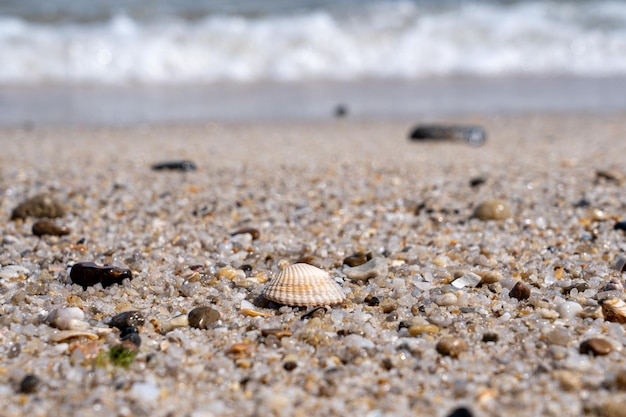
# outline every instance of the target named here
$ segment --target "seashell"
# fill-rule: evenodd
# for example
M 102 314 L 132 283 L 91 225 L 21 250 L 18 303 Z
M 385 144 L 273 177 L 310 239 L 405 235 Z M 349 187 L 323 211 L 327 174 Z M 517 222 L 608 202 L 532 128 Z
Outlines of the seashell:
M 70 339 L 77 338 L 87 338 L 92 340 L 96 340 L 100 337 L 96 334 L 79 330 L 62 330 L 50 336 L 49 341 L 57 343 L 62 342 Z
M 273 279 L 272 279 L 263 292 L 263 297 L 269 300 L 280 304 L 294 306 L 311 306 L 328 305 L 340 303 L 345 299 L 345 295 L 339 285 L 331 279 L 328 273 L 312 265 L 302 263 L 298 263 L 289 266 L 282 271 Z
M 623 300 L 619 299 L 606 299 L 599 302 L 602 308 L 602 313 L 605 320 L 615 322 L 622 323 L 626 323 L 626 304 Z

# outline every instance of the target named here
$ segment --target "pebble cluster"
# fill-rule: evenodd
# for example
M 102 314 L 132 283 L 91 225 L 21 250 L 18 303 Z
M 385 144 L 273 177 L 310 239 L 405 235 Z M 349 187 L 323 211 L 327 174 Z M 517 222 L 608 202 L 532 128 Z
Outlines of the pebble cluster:
M 17 129 L 0 131 L 4 144 L 1 189 L 0 314 L 0 397 L 3 416 L 58 414 L 88 416 L 258 416 L 329 415 L 400 416 L 541 416 L 587 415 L 622 416 L 626 391 L 626 307 L 624 289 L 626 195 L 623 188 L 626 123 L 620 117 L 559 117 L 467 119 L 487 126 L 491 139 L 480 149 L 459 143 L 413 142 L 405 140 L 406 125 L 400 122 L 341 121 L 313 124 L 196 126 L 110 129 Z M 297 305 L 264 298 L 265 290 L 286 270 L 298 263 L 312 265 L 342 296 L 332 302 Z M 158 163 L 171 154 L 181 159 Z

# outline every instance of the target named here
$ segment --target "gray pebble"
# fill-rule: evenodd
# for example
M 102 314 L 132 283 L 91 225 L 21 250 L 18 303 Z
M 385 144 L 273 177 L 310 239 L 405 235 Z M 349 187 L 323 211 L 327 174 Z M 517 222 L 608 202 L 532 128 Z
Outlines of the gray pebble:
M 139 327 L 144 325 L 145 319 L 141 312 L 137 311 L 129 311 L 118 314 L 110 319 L 109 326 L 117 328 L 121 330 L 125 328 L 132 327 Z
M 55 218 L 64 216 L 66 212 L 65 206 L 48 194 L 39 194 L 20 203 L 12 212 L 11 219 L 13 220 L 20 219 L 24 219 L 28 217 L 45 218 Z

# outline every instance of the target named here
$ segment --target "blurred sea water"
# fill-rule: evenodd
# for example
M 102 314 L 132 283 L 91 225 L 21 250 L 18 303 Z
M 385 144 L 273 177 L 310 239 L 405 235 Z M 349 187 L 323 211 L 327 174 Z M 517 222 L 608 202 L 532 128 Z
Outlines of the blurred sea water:
M 601 87 L 611 80 L 607 100 L 611 102 L 610 92 L 626 75 L 626 2 L 613 0 L 584 1 L 564 0 L 533 1 L 497 0 L 337 0 L 175 1 L 164 0 L 2 0 L 0 10 L 0 112 L 11 99 L 27 103 L 28 89 L 41 89 L 63 100 L 85 100 L 85 88 L 92 92 L 124 88 L 128 92 L 137 91 L 141 100 L 162 98 L 172 91 L 204 89 L 208 93 L 222 92 L 236 98 L 242 89 L 270 94 L 265 99 L 273 99 L 289 85 L 302 101 L 318 97 L 315 88 L 334 93 L 333 85 L 342 84 L 347 102 L 357 89 L 362 100 L 375 100 L 381 91 L 389 96 L 395 85 L 398 99 L 390 101 L 392 107 L 412 98 L 402 96 L 407 89 L 429 92 L 431 84 L 443 88 L 430 94 L 452 94 L 469 79 L 478 79 L 481 86 L 489 81 L 547 79 L 594 83 Z M 326 102 L 343 100 L 327 93 Z M 371 95 L 360 90 L 376 85 Z

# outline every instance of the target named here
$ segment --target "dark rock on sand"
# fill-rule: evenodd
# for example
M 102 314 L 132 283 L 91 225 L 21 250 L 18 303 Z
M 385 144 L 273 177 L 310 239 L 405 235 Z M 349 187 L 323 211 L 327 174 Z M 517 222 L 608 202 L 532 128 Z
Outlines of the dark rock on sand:
M 139 327 L 145 325 L 145 319 L 141 312 L 137 311 L 128 311 L 115 315 L 117 316 L 112 317 L 108 326 L 117 328 L 121 330 L 128 327 Z
M 19 392 L 27 394 L 36 392 L 41 384 L 40 378 L 33 374 L 29 374 L 24 377 L 20 383 L 19 388 Z
M 372 259 L 372 252 L 365 253 L 361 252 L 356 252 L 351 255 L 347 257 L 343 260 L 343 264 L 352 267 L 358 266 L 363 264 Z
M 470 410 L 465 407 L 460 407 L 455 409 L 446 417 L 472 417 L 473 415 Z
M 122 329 L 120 335 L 120 341 L 125 342 L 129 342 L 133 344 L 138 348 L 141 346 L 141 339 L 138 328 L 133 326 L 129 326 Z
M 56 218 L 64 216 L 66 213 L 66 208 L 62 203 L 51 196 L 47 194 L 39 194 L 20 203 L 12 212 L 11 220 L 24 219 L 28 217 L 43 218 Z
M 437 343 L 436 348 L 437 352 L 444 356 L 449 356 L 453 358 L 457 358 L 460 354 L 468 349 L 468 346 L 465 340 L 455 337 L 444 337 Z
M 626 231 L 626 221 L 619 221 L 621 222 L 616 222 L 613 227 L 614 230 L 619 230 Z
M 181 160 L 179 161 L 166 161 L 158 163 L 153 164 L 151 167 L 152 170 L 159 171 L 165 170 L 186 172 L 189 171 L 193 171 L 197 169 L 196 165 L 192 161 L 186 160 Z
M 128 269 L 124 269 L 112 266 L 100 266 L 92 262 L 80 262 L 73 265 L 70 272 L 70 277 L 73 283 L 77 284 L 83 287 L 83 289 L 100 283 L 104 288 L 116 284 L 121 284 L 124 279 L 132 279 L 132 272 Z
M 515 284 L 515 285 L 511 290 L 508 295 L 512 298 L 515 298 L 519 300 L 525 300 L 529 298 L 531 293 L 531 291 L 529 287 L 524 283 L 520 281 Z
M 66 227 L 58 225 L 52 221 L 48 220 L 40 220 L 33 224 L 32 229 L 32 233 L 37 236 L 52 235 L 57 236 L 61 236 L 66 235 L 70 233 L 70 229 Z
M 415 141 L 458 141 L 465 142 L 472 146 L 480 146 L 485 142 L 487 135 L 485 129 L 479 126 L 448 125 L 440 124 L 428 124 L 415 126 L 408 137 Z

